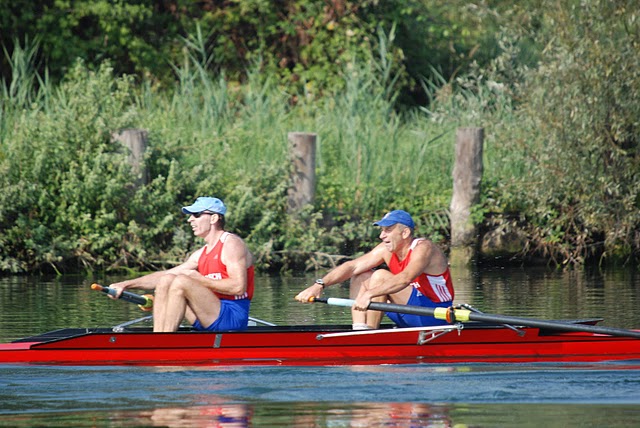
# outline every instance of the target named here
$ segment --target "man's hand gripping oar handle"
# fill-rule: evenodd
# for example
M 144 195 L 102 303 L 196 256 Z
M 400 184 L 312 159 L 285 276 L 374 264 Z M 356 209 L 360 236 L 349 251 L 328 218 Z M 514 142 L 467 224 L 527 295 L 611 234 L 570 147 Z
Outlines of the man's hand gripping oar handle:
M 153 295 L 141 295 L 127 291 L 123 291 L 121 295 L 120 294 L 120 299 L 133 303 L 137 304 L 140 309 L 144 311 L 151 311 L 153 307 Z M 91 290 L 101 291 L 111 296 L 116 297 L 116 290 L 111 288 L 102 286 L 95 283 L 91 285 Z

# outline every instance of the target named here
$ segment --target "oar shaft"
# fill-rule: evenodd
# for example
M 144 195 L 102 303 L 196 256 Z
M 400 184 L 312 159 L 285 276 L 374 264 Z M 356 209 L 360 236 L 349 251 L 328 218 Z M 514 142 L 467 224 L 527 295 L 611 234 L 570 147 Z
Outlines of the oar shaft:
M 462 322 L 470 321 L 491 322 L 551 329 L 567 331 L 584 332 L 617 336 L 625 336 L 629 337 L 640 338 L 640 331 L 629 330 L 602 326 L 590 325 L 574 324 L 558 321 L 552 321 L 490 314 L 478 313 L 463 309 L 455 309 L 455 316 L 456 320 Z M 434 316 L 439 319 L 446 319 L 446 308 L 436 308 Z
M 153 304 L 153 299 L 149 296 L 145 295 L 141 295 L 127 291 L 123 291 L 120 296 L 120 299 L 133 303 L 138 304 L 143 310 L 147 310 L 152 308 Z M 116 290 L 109 287 L 105 287 L 98 284 L 92 284 L 91 288 L 94 290 L 103 292 L 114 297 L 115 297 L 117 293 Z
M 564 331 L 587 332 L 607 335 L 640 338 L 640 331 L 614 328 L 609 327 L 567 323 L 558 321 L 550 321 L 473 312 L 467 309 L 453 309 L 453 320 L 450 308 L 433 308 L 417 306 L 386 303 L 371 302 L 368 309 L 389 312 L 394 312 L 424 316 L 432 316 L 441 320 L 464 322 L 472 321 L 489 322 L 493 323 L 517 325 Z M 352 299 L 330 298 L 316 298 L 312 301 L 325 303 L 332 305 L 347 307 L 351 307 L 356 301 Z

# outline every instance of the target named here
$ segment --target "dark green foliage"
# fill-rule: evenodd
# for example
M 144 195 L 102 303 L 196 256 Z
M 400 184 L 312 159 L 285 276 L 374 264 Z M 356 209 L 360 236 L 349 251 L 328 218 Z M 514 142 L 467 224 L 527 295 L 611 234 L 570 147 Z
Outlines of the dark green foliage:
M 540 66 L 526 74 L 526 81 L 520 92 L 523 102 L 519 115 L 531 134 L 526 137 L 525 172 L 514 184 L 528 196 L 522 203 L 522 209 L 526 214 L 533 243 L 548 256 L 559 262 L 580 264 L 591 258 L 625 259 L 640 249 L 640 213 L 638 202 L 640 191 L 640 108 L 637 97 L 640 86 L 640 26 L 635 2 L 628 1 L 614 2 L 596 1 L 576 3 L 543 2 L 543 28 L 536 30 L 534 37 L 545 48 Z
M 94 73 L 79 63 L 45 104 L 36 104 L 13 114 L 13 130 L 3 140 L 0 162 L 1 178 L 0 210 L 2 245 L 2 270 L 17 271 L 66 267 L 70 262 L 92 268 L 104 268 L 121 258 L 135 264 L 143 264 L 145 245 L 162 245 L 161 236 L 172 232 L 173 227 L 161 219 L 174 211 L 175 201 L 162 196 L 152 185 L 140 192 L 134 192 L 131 168 L 126 161 L 127 152 L 112 140 L 112 132 L 128 127 L 137 120 L 132 104 L 131 79 L 125 78 L 113 79 L 111 69 L 107 64 Z M 162 213 L 157 215 L 138 215 L 141 208 L 147 213 Z M 154 224 L 138 223 L 137 218 Z
M 635 3 L 600 1 L 446 2 L 428 0 L 319 2 L 310 0 L 221 2 L 151 1 L 1 2 L 2 43 L 6 49 L 0 105 L 0 271 L 154 268 L 178 263 L 198 245 L 179 210 L 199 195 L 221 196 L 229 206 L 228 228 L 246 238 L 262 270 L 314 269 L 366 251 L 376 242 L 377 230 L 370 224 L 391 209 L 407 209 L 417 220 L 419 233 L 446 247 L 455 129 L 461 126 L 484 126 L 486 139 L 482 203 L 472 213 L 474 221 L 488 228 L 525 233 L 521 256 L 542 255 L 559 264 L 577 265 L 594 260 L 637 260 L 640 250 L 640 150 L 637 93 L 640 86 L 639 23 Z M 318 133 L 316 203 L 294 216 L 287 214 L 288 165 L 287 132 L 305 131 Z M 132 127 L 150 131 L 145 163 L 150 181 L 138 188 L 124 149 L 113 140 L 113 133 Z M 424 98 L 417 110 L 410 104 Z
M 208 72 L 219 73 L 222 69 L 233 81 L 242 81 L 249 66 L 259 61 L 263 70 L 291 88 L 293 94 L 305 93 L 310 94 L 335 93 L 343 89 L 342 69 L 346 64 L 382 54 L 393 63 L 400 78 L 404 102 L 413 102 L 421 96 L 417 82 L 432 65 L 447 77 L 454 75 L 473 58 L 485 62 L 493 52 L 490 41 L 497 24 L 495 17 L 485 5 L 470 5 L 463 1 L 403 0 L 388 2 L 373 0 L 348 1 L 286 0 L 280 1 L 246 0 L 233 2 L 177 0 L 159 2 L 148 0 L 90 0 L 60 1 L 0 0 L 0 44 L 12 52 L 16 46 L 38 36 L 41 41 L 39 72 L 47 69 L 55 82 L 64 76 L 77 58 L 82 58 L 90 69 L 95 69 L 105 60 L 110 60 L 117 74 L 131 74 L 170 87 L 174 78 L 170 65 L 182 64 L 184 40 L 199 32 L 208 54 L 197 59 Z M 385 52 L 377 43 L 379 31 L 390 34 L 395 27 L 398 38 Z M 2 78 L 9 79 L 10 68 L 2 66 Z M 6 58 L 0 64 L 6 65 Z

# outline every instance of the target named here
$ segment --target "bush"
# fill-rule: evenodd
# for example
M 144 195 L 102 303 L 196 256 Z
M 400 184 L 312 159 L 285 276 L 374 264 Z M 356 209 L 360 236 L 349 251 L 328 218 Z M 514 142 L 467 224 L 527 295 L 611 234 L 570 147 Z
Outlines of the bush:
M 77 263 L 90 268 L 103 268 L 129 253 L 142 257 L 140 240 L 147 244 L 172 230 L 152 216 L 142 217 L 155 223 L 148 229 L 137 222 L 136 207 L 142 206 L 150 212 L 166 212 L 173 201 L 155 197 L 153 185 L 140 194 L 135 192 L 131 167 L 126 161 L 127 153 L 112 140 L 112 132 L 131 126 L 138 119 L 133 105 L 132 82 L 129 77 L 114 78 L 108 63 L 95 72 L 89 71 L 79 62 L 56 91 L 51 90 L 45 101 L 13 113 L 13 127 L 6 130 L 2 137 L 0 211 L 2 244 L 1 269 L 16 272 L 47 268 L 57 270 Z

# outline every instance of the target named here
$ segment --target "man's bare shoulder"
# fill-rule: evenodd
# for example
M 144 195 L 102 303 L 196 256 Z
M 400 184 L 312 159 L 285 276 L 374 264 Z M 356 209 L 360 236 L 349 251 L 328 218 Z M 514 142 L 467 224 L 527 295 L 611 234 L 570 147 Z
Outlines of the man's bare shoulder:
M 417 242 L 414 248 L 414 252 L 427 260 L 427 265 L 424 273 L 432 274 L 441 273 L 448 265 L 448 261 L 446 256 L 440 247 L 432 241 L 423 237 L 421 240 Z
M 415 243 L 414 250 L 417 250 L 417 252 L 424 252 L 430 255 L 440 255 L 444 256 L 444 252 L 442 250 L 437 244 L 430 240 L 426 238 L 419 238 L 419 240 Z
M 233 233 L 229 232 L 225 241 L 225 245 L 246 247 L 245 241 L 238 235 Z
M 225 240 L 222 252 L 223 259 L 229 261 L 231 257 L 231 259 L 236 259 L 245 258 L 249 260 L 249 264 L 252 264 L 253 257 L 243 239 L 239 236 L 230 232 Z
M 419 246 L 426 247 L 432 247 L 436 245 L 430 240 L 426 238 L 422 237 L 421 238 L 417 238 L 414 240 L 418 242 L 415 243 L 415 247 L 421 247 Z
M 377 260 L 382 261 L 387 264 L 391 259 L 392 253 L 383 242 L 381 242 L 375 247 L 371 250 L 369 254 L 372 254 L 372 257 L 375 257 Z

